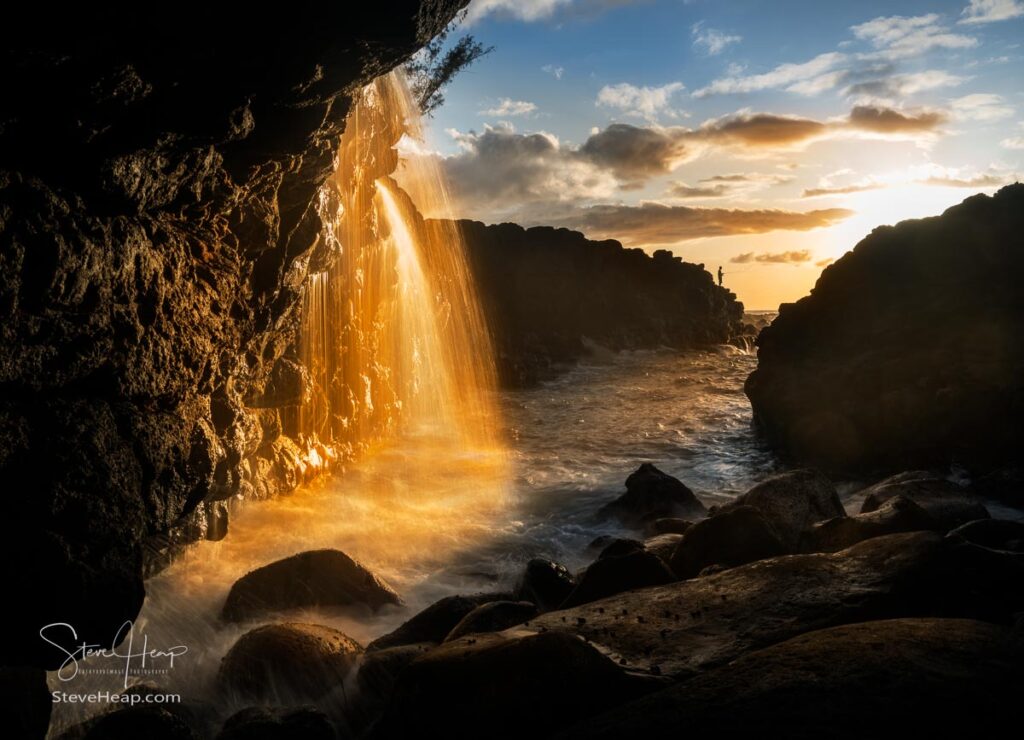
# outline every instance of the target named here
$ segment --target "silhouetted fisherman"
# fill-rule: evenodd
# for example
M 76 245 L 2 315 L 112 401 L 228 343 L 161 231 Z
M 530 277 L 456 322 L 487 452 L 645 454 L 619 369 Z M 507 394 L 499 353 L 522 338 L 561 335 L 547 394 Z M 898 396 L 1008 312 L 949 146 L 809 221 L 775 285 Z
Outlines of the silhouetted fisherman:
M 723 286 L 723 282 L 724 274 L 722 266 L 719 266 L 718 271 L 718 284 L 720 287 Z

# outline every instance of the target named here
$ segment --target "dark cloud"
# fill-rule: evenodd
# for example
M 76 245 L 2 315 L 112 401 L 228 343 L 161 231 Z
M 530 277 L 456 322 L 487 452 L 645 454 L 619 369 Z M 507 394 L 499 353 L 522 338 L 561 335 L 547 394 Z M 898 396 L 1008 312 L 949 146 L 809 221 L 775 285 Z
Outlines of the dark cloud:
M 686 140 L 689 135 L 686 129 L 641 127 L 620 123 L 615 123 L 589 137 L 579 150 L 580 156 L 599 166 L 609 170 L 622 180 L 633 181 L 668 173 L 675 165 L 684 160 L 691 154 Z
M 736 174 L 718 175 L 700 179 L 699 183 L 740 183 L 769 184 L 773 185 L 791 182 L 795 177 L 788 175 L 780 175 L 756 173 L 734 173 Z
M 669 197 L 678 198 L 714 198 L 727 196 L 733 192 L 735 188 L 723 183 L 707 186 L 700 186 L 694 187 L 682 182 L 677 182 L 670 185 L 666 192 Z
M 805 118 L 764 113 L 739 113 L 710 121 L 701 126 L 693 135 L 698 138 L 707 141 L 751 147 L 780 148 L 802 143 L 826 134 L 829 128 L 828 124 Z
M 884 134 L 900 134 L 923 133 L 934 131 L 948 119 L 945 115 L 937 111 L 925 111 L 917 114 L 905 113 L 893 109 L 880 106 L 857 106 L 852 109 L 848 119 L 849 125 L 855 129 Z
M 637 206 L 601 205 L 578 209 L 571 215 L 558 219 L 557 225 L 578 229 L 593 237 L 616 238 L 626 243 L 647 245 L 668 244 L 697 238 L 762 233 L 778 230 L 792 230 L 803 231 L 831 225 L 852 215 L 851 211 L 837 208 L 798 212 L 775 210 L 747 210 L 674 206 L 652 203 Z
M 808 262 L 812 260 L 813 256 L 810 250 L 798 250 L 794 251 L 789 251 L 773 253 L 764 253 L 756 254 L 752 252 L 747 253 L 743 253 L 731 258 L 730 262 L 739 264 L 756 263 L 783 264 L 800 264 Z

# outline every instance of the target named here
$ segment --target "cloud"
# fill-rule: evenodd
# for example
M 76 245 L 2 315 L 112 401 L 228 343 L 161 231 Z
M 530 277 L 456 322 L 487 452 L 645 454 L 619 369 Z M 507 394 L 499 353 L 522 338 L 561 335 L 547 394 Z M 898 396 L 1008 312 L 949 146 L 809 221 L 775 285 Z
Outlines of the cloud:
M 776 88 L 786 88 L 798 85 L 805 85 L 837 67 L 847 59 L 845 54 L 837 52 L 830 52 L 821 54 L 806 62 L 798 64 L 788 63 L 780 65 L 768 72 L 755 75 L 726 77 L 715 80 L 707 86 L 696 90 L 692 95 L 698 98 L 716 94 L 724 94 L 747 93 Z
M 803 198 L 819 197 L 846 194 L 850 194 L 878 189 L 885 187 L 883 183 L 876 183 L 870 182 L 861 184 L 842 186 L 813 188 L 804 190 L 802 194 Z
M 831 258 L 826 258 L 819 261 L 815 262 L 815 266 L 823 268 L 835 262 L 835 258 L 829 257 Z
M 561 80 L 565 72 L 564 67 L 549 64 L 541 67 L 541 70 L 552 76 L 557 80 Z
M 1015 150 L 1024 150 L 1024 137 L 1011 137 L 1005 139 L 1000 142 L 1000 145 L 1005 148 Z
M 790 251 L 771 253 L 764 253 L 756 254 L 752 252 L 742 253 L 730 259 L 731 263 L 741 264 L 756 263 L 781 264 L 803 264 L 812 260 L 813 256 L 811 250 L 799 250 L 795 251 Z
M 651 120 L 655 119 L 661 114 L 675 117 L 679 114 L 669 106 L 672 95 L 686 87 L 680 82 L 673 82 L 659 87 L 639 87 L 626 83 L 604 86 L 598 93 L 596 105 L 618 109 L 630 115 L 634 115 Z
M 953 75 L 941 70 L 934 70 L 870 79 L 852 84 L 842 92 L 849 97 L 873 100 L 888 100 L 899 99 L 925 91 L 946 87 L 957 86 L 968 80 L 968 77 Z
M 614 8 L 632 4 L 639 0 L 473 0 L 467 8 L 466 26 L 473 25 L 483 19 L 490 16 L 506 20 L 510 19 L 526 22 L 531 22 L 556 19 L 591 18 Z
M 791 182 L 794 178 L 793 176 L 785 175 L 754 173 L 736 173 L 724 175 L 715 175 L 698 181 L 702 183 L 732 183 L 766 185 L 776 185 Z
M 505 117 L 526 115 L 534 112 L 538 109 L 534 103 L 526 101 L 519 101 L 508 98 L 501 98 L 498 106 L 488 109 L 479 111 L 480 115 Z
M 978 188 L 997 187 L 1005 185 L 1016 180 L 1016 176 L 1001 176 L 990 174 L 981 174 L 968 178 L 946 177 L 936 176 L 930 177 L 922 181 L 923 184 L 935 186 L 961 188 Z
M 879 106 L 855 106 L 848 117 L 848 124 L 853 128 L 873 133 L 894 135 L 927 133 L 934 131 L 947 120 L 943 113 L 936 111 L 922 111 L 918 113 L 906 113 L 890 108 Z
M 829 129 L 829 124 L 806 118 L 766 113 L 755 113 L 747 111 L 741 111 L 734 114 L 707 121 L 695 132 L 694 137 L 707 141 L 750 148 L 787 148 L 825 135 Z
M 691 32 L 693 39 L 693 48 L 702 50 L 709 56 L 714 56 L 721 53 L 730 45 L 742 41 L 742 37 L 738 35 L 730 35 L 718 30 L 706 27 L 703 20 L 691 26 Z
M 954 115 L 961 119 L 981 121 L 993 121 L 1015 116 L 1015 108 L 1005 104 L 1005 100 L 1001 96 L 993 94 L 971 94 L 951 101 L 951 105 Z
M 960 24 L 978 24 L 996 22 L 1011 19 L 1024 15 L 1024 3 L 1019 0 L 970 0 L 969 4 L 963 9 Z
M 724 183 L 702 186 L 690 186 L 683 182 L 674 182 L 666 189 L 666 195 L 673 198 L 684 199 L 709 198 L 716 198 L 728 196 L 733 192 L 734 188 L 729 185 Z
M 939 24 L 940 17 L 937 13 L 908 17 L 900 16 L 878 17 L 867 22 L 850 27 L 855 37 L 874 46 L 878 50 L 870 55 L 862 55 L 862 58 L 873 59 L 896 60 L 920 56 L 935 49 L 959 49 L 972 48 L 978 45 L 978 40 L 974 37 L 953 33 L 945 26 Z
M 637 206 L 615 205 L 598 205 L 578 209 L 573 213 L 560 219 L 556 225 L 579 229 L 593 237 L 616 238 L 628 244 L 672 244 L 687 240 L 710 237 L 757 234 L 780 230 L 804 231 L 832 225 L 852 215 L 851 211 L 837 208 L 800 212 L 777 210 L 743 210 L 670 206 L 657 203 L 644 203 Z
M 605 169 L 609 170 L 622 180 L 633 181 L 667 173 L 680 163 L 696 156 L 696 150 L 689 145 L 688 139 L 689 131 L 681 128 L 639 127 L 628 124 L 615 123 L 590 136 L 579 150 L 581 156 Z

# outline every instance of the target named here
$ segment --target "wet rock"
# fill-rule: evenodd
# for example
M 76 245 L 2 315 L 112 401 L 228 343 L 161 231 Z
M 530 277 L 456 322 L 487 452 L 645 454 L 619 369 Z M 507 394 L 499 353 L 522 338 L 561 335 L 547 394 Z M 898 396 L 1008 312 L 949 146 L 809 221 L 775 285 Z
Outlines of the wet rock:
M 674 575 L 660 558 L 642 549 L 617 556 L 604 557 L 593 562 L 579 579 L 578 584 L 566 599 L 561 608 L 564 609 L 597 600 L 623 591 L 664 584 L 675 580 Z
M 653 521 L 647 526 L 647 531 L 649 535 L 668 534 L 684 534 L 694 523 L 685 519 L 669 517 L 667 518 L 660 518 Z
M 302 364 L 282 356 L 273 366 L 262 388 L 255 391 L 253 395 L 246 403 L 248 407 L 257 409 L 276 408 L 301 405 L 309 400 L 313 393 L 313 383 L 308 371 Z
M 551 632 L 520 637 L 502 632 L 470 636 L 446 644 L 412 661 L 400 675 L 389 703 L 374 735 L 383 739 L 417 737 L 479 738 L 483 727 L 490 738 L 521 738 L 525 722 L 531 734 L 543 736 L 651 689 L 655 683 L 629 676 L 610 659 L 577 637 Z
M 437 643 L 428 642 L 396 646 L 367 652 L 361 659 L 356 677 L 357 685 L 361 693 L 373 697 L 376 703 L 381 705 L 388 696 L 399 674 L 413 660 L 436 647 Z
M 759 510 L 749 506 L 729 507 L 730 509 L 697 523 L 683 535 L 672 556 L 670 566 L 676 576 L 683 579 L 696 577 L 708 565 L 736 566 L 783 554 L 788 551 L 774 531 L 767 523 Z
M 676 548 L 683 537 L 683 534 L 668 533 L 655 536 L 644 541 L 644 548 L 657 556 L 668 565 Z
M 801 549 L 806 552 L 834 552 L 844 549 L 864 540 L 883 535 L 916 531 L 945 531 L 921 506 L 909 499 L 899 495 L 889 499 L 876 510 L 850 517 L 839 517 L 820 522 L 804 533 Z
M 557 608 L 561 604 L 576 585 L 575 577 L 565 566 L 543 558 L 536 558 L 529 561 L 515 592 L 517 600 L 531 601 L 542 611 L 549 611 Z
M 598 559 L 613 557 L 618 557 L 645 549 L 642 541 L 626 538 L 615 538 L 610 541 L 600 551 L 598 555 Z
M 71 728 L 59 736 L 59 740 L 138 740 L 142 738 L 149 740 L 200 740 L 199 736 L 184 718 L 166 708 L 155 706 L 138 705 L 105 713 Z
M 469 634 L 501 631 L 528 621 L 539 614 L 538 607 L 531 601 L 493 601 L 479 606 L 463 618 L 452 630 L 443 641 L 449 642 Z
M 404 645 L 420 643 L 432 643 L 439 644 L 464 617 L 482 604 L 501 599 L 502 594 L 478 594 L 469 596 L 457 595 L 442 598 L 415 615 L 391 632 L 376 639 L 367 646 L 368 652 Z
M 34 668 L 3 667 L 0 671 L 0 711 L 6 732 L 12 737 L 43 740 L 47 735 L 53 704 L 45 671 Z
M 312 707 L 287 708 L 251 707 L 237 712 L 226 720 L 215 740 L 291 740 L 296 737 L 305 740 L 338 740 L 338 735 L 334 726 L 324 713 Z
M 662 518 L 683 517 L 701 517 L 705 515 L 705 508 L 687 486 L 677 479 L 664 473 L 649 463 L 643 463 L 625 482 L 627 492 L 601 508 L 598 515 L 607 518 L 616 518 L 628 527 L 641 528 L 646 522 Z
M 529 631 L 569 631 L 609 651 L 632 669 L 682 678 L 735 659 L 740 655 L 810 631 L 846 623 L 901 617 L 936 616 L 973 618 L 1009 625 L 1015 613 L 1024 610 L 1024 564 L 1015 556 L 949 540 L 931 531 L 874 537 L 838 553 L 787 555 L 740 566 L 709 576 L 621 594 L 573 608 L 547 614 L 530 621 Z
M 1024 688 L 1024 638 L 1002 627 L 977 621 L 950 619 L 900 619 L 841 626 L 813 632 L 749 654 L 687 682 L 626 704 L 576 726 L 559 737 L 593 740 L 657 736 L 667 727 L 684 727 L 695 736 L 747 737 L 756 726 L 758 736 L 814 739 L 826 737 L 847 740 L 890 736 L 896 728 L 913 728 L 916 735 L 936 737 L 971 737 L 989 733 L 985 728 L 1012 727 L 1019 721 L 1017 704 Z
M 317 550 L 301 553 L 269 564 L 248 573 L 233 584 L 220 616 L 226 621 L 235 622 L 257 618 L 269 612 L 316 606 L 347 606 L 364 607 L 374 610 L 386 605 L 397 605 L 402 603 L 397 593 L 382 579 L 339 550 Z
M 997 469 L 983 475 L 979 475 L 970 485 L 970 493 L 978 497 L 993 499 L 1013 507 L 1024 509 L 1024 468 L 1018 464 L 1012 464 Z
M 810 470 L 797 470 L 773 476 L 758 484 L 729 504 L 716 508 L 712 513 L 723 512 L 742 506 L 751 506 L 759 511 L 787 548 L 793 551 L 798 547 L 802 533 L 817 522 L 847 515 L 832 482 L 819 472 Z
M 982 519 L 962 525 L 948 533 L 952 537 L 958 537 L 970 542 L 987 548 L 1017 552 L 1024 552 L 1024 522 L 1008 520 Z
M 246 633 L 233 645 L 222 661 L 217 679 L 221 691 L 230 696 L 236 696 L 251 700 L 306 701 L 318 698 L 343 681 L 363 651 L 361 646 L 342 632 L 325 626 L 299 623 L 284 623 L 263 626 Z
M 948 530 L 974 520 L 989 518 L 988 510 L 979 502 L 967 496 L 962 488 L 947 480 L 924 471 L 910 471 L 890 477 L 860 492 L 864 497 L 861 513 L 875 512 L 885 502 L 896 496 L 901 496 L 913 501 L 923 508 L 939 526 Z

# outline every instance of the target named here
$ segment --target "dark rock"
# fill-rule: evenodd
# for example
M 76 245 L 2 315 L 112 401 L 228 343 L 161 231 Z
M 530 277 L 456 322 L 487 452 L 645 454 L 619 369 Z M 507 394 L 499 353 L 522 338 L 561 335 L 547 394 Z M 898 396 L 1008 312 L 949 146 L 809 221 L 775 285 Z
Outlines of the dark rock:
M 541 737 L 653 688 L 653 682 L 630 676 L 605 655 L 576 637 L 552 632 L 518 637 L 495 633 L 466 637 L 444 645 L 412 661 L 400 675 L 394 693 L 373 736 L 384 739 L 418 737 L 479 738 L 484 727 L 489 738 L 521 738 L 527 721 L 530 733 Z
M 642 541 L 625 538 L 614 538 L 604 547 L 600 551 L 598 555 L 598 559 L 613 557 L 618 557 L 645 549 Z
M 452 630 L 445 639 L 447 643 L 469 634 L 501 631 L 528 621 L 539 614 L 538 607 L 531 601 L 494 601 L 479 606 L 463 618 Z
M 561 604 L 576 585 L 575 577 L 563 565 L 541 558 L 535 558 L 527 563 L 523 576 L 516 589 L 516 600 L 532 601 L 541 611 L 549 611 L 557 608 Z
M 320 625 L 293 623 L 265 625 L 246 633 L 233 645 L 222 661 L 217 680 L 222 692 L 250 700 L 307 701 L 322 696 L 344 680 L 362 652 L 360 645 L 340 631 Z
M 149 740 L 199 740 L 199 736 L 182 717 L 166 708 L 156 706 L 138 705 L 105 713 L 71 728 L 60 735 L 59 740 L 138 740 L 142 738 Z
M 798 460 L 832 469 L 856 472 L 893 471 L 933 466 L 945 469 L 954 461 L 971 470 L 990 470 L 1019 460 L 1024 441 L 1024 351 L 1019 339 L 1024 333 L 1024 295 L 1019 287 L 1024 275 L 1024 251 L 1018 248 L 1024 227 L 1024 184 L 1013 184 L 990 196 L 977 194 L 937 216 L 878 228 L 822 273 L 810 295 L 793 304 L 783 304 L 777 318 L 758 337 L 758 367 L 745 384 L 758 425 L 770 442 Z
M 774 531 L 767 523 L 759 510 L 749 506 L 738 506 L 697 523 L 683 535 L 672 556 L 670 566 L 676 576 L 683 579 L 696 577 L 708 565 L 722 565 L 732 567 L 783 554 L 788 551 Z
M 674 575 L 660 558 L 642 549 L 617 556 L 609 556 L 597 560 L 589 566 L 580 578 L 578 584 L 566 599 L 561 608 L 564 609 L 590 602 L 624 591 L 669 583 L 674 580 Z
M 251 707 L 242 710 L 228 718 L 217 736 L 217 740 L 292 740 L 297 737 L 306 740 L 337 740 L 338 736 L 333 725 L 326 715 L 313 707 L 286 708 Z
M 802 533 L 817 522 L 847 515 L 833 483 L 819 472 L 808 470 L 797 470 L 773 476 L 758 484 L 729 504 L 716 508 L 713 513 L 727 511 L 742 506 L 751 506 L 759 511 L 787 548 L 794 550 L 798 547 Z
M 872 538 L 838 553 L 790 555 L 752 563 L 709 576 L 621 594 L 577 607 L 547 614 L 530 621 L 529 631 L 560 631 L 579 636 L 618 656 L 631 669 L 680 679 L 733 660 L 741 654 L 786 640 L 802 633 L 846 623 L 903 617 L 935 616 L 970 618 L 1010 625 L 1014 614 L 1024 610 L 1024 565 L 1018 556 L 996 552 L 927 531 Z
M 970 522 L 954 529 L 949 533 L 951 537 L 958 537 L 975 544 L 992 549 L 1024 552 L 1024 522 L 1008 520 L 984 519 Z
M 922 471 L 911 471 L 890 477 L 861 492 L 864 497 L 861 513 L 875 512 L 885 502 L 898 495 L 913 501 L 923 508 L 935 522 L 936 526 L 948 530 L 973 520 L 989 518 L 988 511 L 983 505 L 967 496 L 959 486 L 947 480 Z
M 269 612 L 316 606 L 358 606 L 376 610 L 383 606 L 402 604 L 400 597 L 385 581 L 339 550 L 317 550 L 304 552 L 269 564 L 248 573 L 233 584 L 221 613 L 221 618 L 232 623 L 257 618 Z
M 626 479 L 626 493 L 601 508 L 599 515 L 603 517 L 615 517 L 627 526 L 639 528 L 649 521 L 665 518 L 693 516 L 698 517 L 704 516 L 706 510 L 690 489 L 677 479 L 664 473 L 649 463 L 644 463 Z
M 667 564 L 671 563 L 671 558 L 683 536 L 682 534 L 668 533 L 651 537 L 644 541 L 644 548 L 648 551 L 654 554 Z
M 499 372 L 506 385 L 528 385 L 549 376 L 587 354 L 594 345 L 611 350 L 662 347 L 688 348 L 723 343 L 739 331 L 743 308 L 732 293 L 714 284 L 712 276 L 700 265 L 685 263 L 667 253 L 654 257 L 637 248 L 626 249 L 618 241 L 591 241 L 578 232 L 547 227 L 524 228 L 510 223 L 490 226 L 471 221 L 457 222 L 464 237 L 469 261 L 494 338 Z
M 945 531 L 924 509 L 909 499 L 902 496 L 896 496 L 889 499 L 875 511 L 850 517 L 843 516 L 817 523 L 804 534 L 801 549 L 806 552 L 834 552 L 844 549 L 864 540 L 883 535 L 917 531 Z
M 647 530 L 649 535 L 668 534 L 682 534 L 693 525 L 693 522 L 684 519 L 668 517 L 669 518 L 660 518 L 653 521 L 648 525 Z
M 374 697 L 379 704 L 383 704 L 384 700 L 390 695 L 391 690 L 401 671 L 415 659 L 438 645 L 433 642 L 395 646 L 367 652 L 361 658 L 356 676 L 357 685 L 361 693 Z
M 0 714 L 3 718 L 5 734 L 10 733 L 11 737 L 29 740 L 43 740 L 47 734 L 53 705 L 45 671 L 34 668 L 0 667 Z
M 8 600 L 21 606 L 8 614 L 10 634 L 31 635 L 53 620 L 74 624 L 80 642 L 108 646 L 123 622 L 136 617 L 142 602 L 142 542 L 171 532 L 207 501 L 288 487 L 261 452 L 260 423 L 244 407 L 293 345 L 306 267 L 318 265 L 318 191 L 332 174 L 335 150 L 352 96 L 363 84 L 401 64 L 448 24 L 464 0 L 397 0 L 386 7 L 298 4 L 284 13 L 244 13 L 220 4 L 181 2 L 155 22 L 150 8 L 118 2 L 102 11 L 78 5 L 56 14 L 40 5 L 24 7 L 17 28 L 8 23 L 0 84 L 4 113 L 0 136 L 0 206 L 3 249 L 0 258 L 0 480 L 29 482 L 31 496 L 4 496 L 0 513 L 8 529 L 0 556 L 0 576 Z M 19 639 L 8 645 L 4 661 L 54 668 L 66 657 L 39 640 Z
M 467 615 L 482 604 L 500 599 L 502 595 L 488 594 L 477 594 L 469 596 L 456 595 L 442 598 L 409 619 L 393 631 L 374 640 L 367 647 L 368 652 L 404 645 L 423 643 L 441 643 L 454 627 Z
M 1024 467 L 1016 464 L 1011 464 L 977 477 L 970 485 L 970 493 L 978 497 L 994 499 L 1016 508 L 1024 508 Z
M 1001 627 L 977 621 L 946 619 L 900 619 L 841 626 L 809 633 L 749 654 L 694 679 L 621 706 L 578 725 L 559 737 L 592 740 L 658 736 L 667 727 L 685 727 L 692 736 L 749 737 L 754 726 L 759 736 L 807 739 L 832 738 L 851 740 L 900 734 L 903 728 L 913 728 L 915 735 L 935 737 L 972 737 L 989 734 L 1018 723 L 1017 703 L 1024 688 L 1024 640 Z

